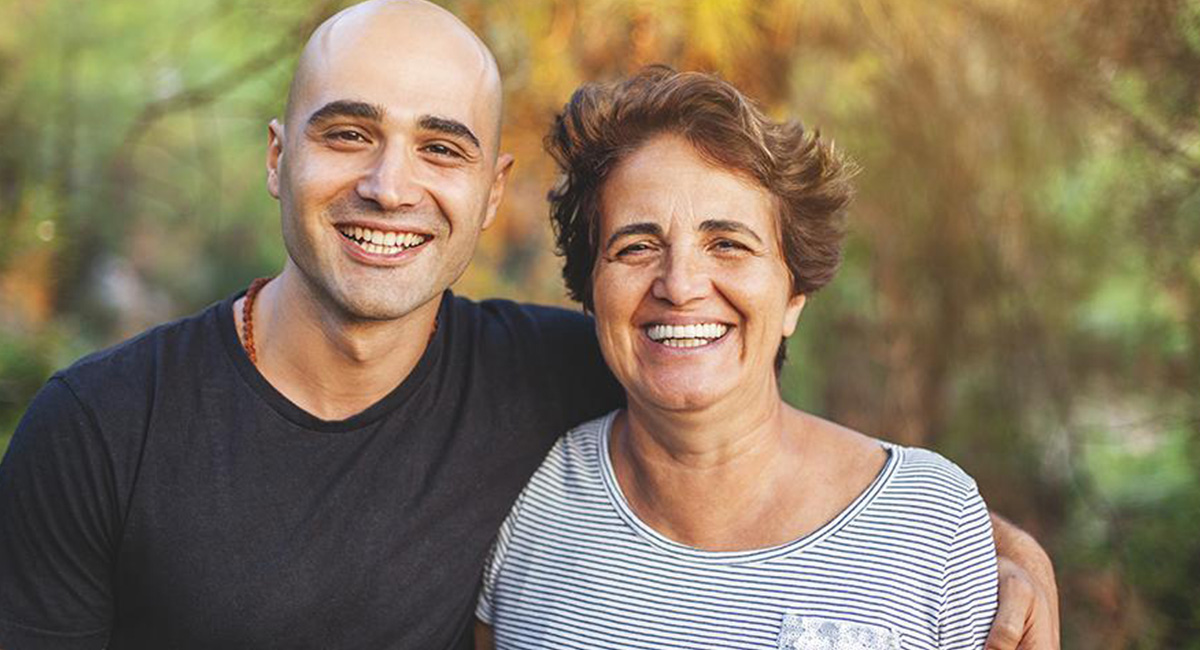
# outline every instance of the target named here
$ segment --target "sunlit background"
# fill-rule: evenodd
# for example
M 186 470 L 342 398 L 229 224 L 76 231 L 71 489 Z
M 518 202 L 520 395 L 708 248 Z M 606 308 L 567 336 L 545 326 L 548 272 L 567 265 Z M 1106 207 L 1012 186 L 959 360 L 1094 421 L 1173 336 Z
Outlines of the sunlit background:
M 834 284 L 811 299 L 792 347 L 784 388 L 791 402 L 874 435 L 940 450 L 975 475 L 989 504 L 1035 534 L 1054 556 L 1061 587 L 1065 648 L 1200 648 L 1200 0 L 978 0 L 468 1 L 445 3 L 492 45 L 506 78 L 505 147 L 519 159 L 503 211 L 457 290 L 464 294 L 567 304 L 551 249 L 544 198 L 554 174 L 540 141 L 553 113 L 581 81 L 617 78 L 653 61 L 721 73 L 779 117 L 792 115 L 831 138 L 862 165 L 845 264 Z M 185 315 L 281 268 L 277 206 L 264 191 L 265 123 L 282 108 L 291 63 L 310 28 L 346 3 L 308 0 L 7 0 L 0 4 L 0 451 L 33 394 L 53 370 L 159 322 Z

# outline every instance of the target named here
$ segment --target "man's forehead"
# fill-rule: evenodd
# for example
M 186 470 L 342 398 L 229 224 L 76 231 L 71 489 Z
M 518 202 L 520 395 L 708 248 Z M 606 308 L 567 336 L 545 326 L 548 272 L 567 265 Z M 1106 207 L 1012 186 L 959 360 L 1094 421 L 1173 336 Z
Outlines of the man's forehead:
M 412 121 L 426 115 L 439 115 L 461 121 L 481 133 L 491 130 L 489 122 L 498 122 L 500 94 L 498 71 L 489 52 L 473 33 L 444 10 L 417 2 L 373 2 L 351 8 L 323 24 L 309 41 L 299 61 L 289 104 L 297 114 L 289 114 L 288 119 L 304 119 L 331 101 L 354 100 L 381 107 L 389 118 Z
M 309 76 L 302 90 L 307 111 L 312 111 L 330 102 L 348 100 L 369 104 L 379 109 L 389 118 L 407 120 L 426 114 L 444 114 L 460 119 L 479 119 L 486 113 L 491 101 L 486 88 L 482 88 L 474 78 L 451 66 L 439 66 L 433 61 L 410 59 L 401 65 L 393 65 L 386 61 L 365 61 L 343 56 L 340 61 L 331 60 L 315 68 Z

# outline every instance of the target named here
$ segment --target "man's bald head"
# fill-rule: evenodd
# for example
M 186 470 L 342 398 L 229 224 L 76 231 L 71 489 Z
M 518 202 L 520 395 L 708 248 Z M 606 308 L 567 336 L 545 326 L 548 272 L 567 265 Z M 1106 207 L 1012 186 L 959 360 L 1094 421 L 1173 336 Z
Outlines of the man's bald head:
M 341 318 L 371 322 L 400 320 L 420 309 L 427 312 L 466 269 L 482 231 L 496 218 L 513 157 L 498 152 L 501 91 L 497 66 L 489 50 L 463 23 L 440 7 L 418 0 L 370 0 L 334 15 L 315 31 L 302 52 L 290 91 L 285 123 L 274 121 L 268 126 L 267 189 L 280 202 L 282 231 L 289 258 L 282 277 L 292 278 Z
M 285 115 L 286 124 L 298 123 L 308 118 L 307 109 L 311 109 L 313 95 L 337 77 L 352 73 L 365 64 L 387 65 L 400 59 L 421 63 L 424 69 L 433 73 L 453 75 L 473 90 L 480 126 L 486 126 L 490 132 L 480 135 L 494 156 L 498 150 L 502 104 L 500 75 L 492 53 L 473 31 L 447 10 L 424 0 L 369 0 L 343 10 L 325 21 L 314 31 L 299 58 L 289 91 Z

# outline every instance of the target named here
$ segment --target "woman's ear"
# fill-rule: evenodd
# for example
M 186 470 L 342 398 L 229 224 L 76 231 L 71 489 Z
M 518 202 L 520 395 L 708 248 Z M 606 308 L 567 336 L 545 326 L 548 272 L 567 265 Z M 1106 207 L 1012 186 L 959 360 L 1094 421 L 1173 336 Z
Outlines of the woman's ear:
M 788 300 L 789 301 L 784 313 L 782 337 L 790 337 L 796 329 L 799 316 L 803 309 L 806 302 L 806 294 L 797 294 Z

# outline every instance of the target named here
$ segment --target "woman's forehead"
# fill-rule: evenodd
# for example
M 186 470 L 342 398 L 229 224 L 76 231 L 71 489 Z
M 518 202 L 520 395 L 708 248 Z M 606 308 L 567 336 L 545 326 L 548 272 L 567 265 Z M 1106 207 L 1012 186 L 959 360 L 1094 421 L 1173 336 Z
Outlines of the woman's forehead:
M 634 221 L 649 221 L 677 228 L 682 225 L 698 230 L 706 222 L 717 220 L 739 222 L 757 230 L 774 223 L 775 201 L 770 193 L 738 171 L 722 169 L 703 158 L 695 148 L 682 137 L 672 135 L 655 138 L 628 155 L 609 175 L 601 191 L 601 230 L 616 228 Z

